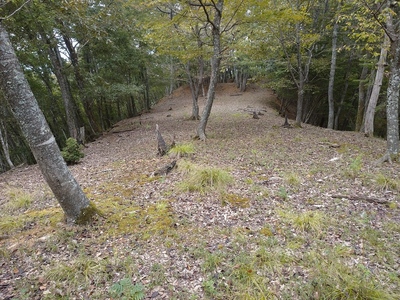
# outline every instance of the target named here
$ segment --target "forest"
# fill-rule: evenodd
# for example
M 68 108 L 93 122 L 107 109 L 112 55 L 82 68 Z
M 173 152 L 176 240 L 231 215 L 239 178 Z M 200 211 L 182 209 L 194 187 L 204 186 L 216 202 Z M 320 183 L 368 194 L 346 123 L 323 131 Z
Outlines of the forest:
M 398 72 L 399 26 L 396 15 L 399 10 L 397 1 L 308 0 L 256 1 L 231 0 L 219 11 L 215 1 L 146 1 L 124 0 L 102 1 L 33 1 L 2 1 L 1 11 L 2 24 L 9 33 L 23 71 L 60 148 L 65 146 L 67 138 L 72 137 L 81 142 L 94 140 L 120 120 L 146 113 L 161 98 L 180 86 L 189 85 L 192 90 L 193 106 L 192 119 L 200 119 L 197 102 L 198 95 L 207 92 L 213 67 L 217 67 L 217 82 L 235 82 L 243 92 L 248 82 L 256 82 L 273 89 L 281 102 L 280 113 L 296 120 L 296 124 L 306 123 L 337 130 L 360 131 L 369 136 L 386 137 L 390 111 L 396 110 L 398 94 L 396 83 L 390 84 L 391 76 Z M 34 158 L 15 121 L 4 95 L 1 95 L 0 136 L 1 140 L 0 171 L 4 172 L 16 165 L 34 163 Z M 218 66 L 213 65 L 212 57 L 218 58 Z M 218 46 L 215 42 L 215 28 L 218 32 Z M 218 14 L 220 18 L 217 28 L 214 19 Z M 388 95 L 390 86 L 395 89 Z M 395 100 L 388 98 L 393 93 Z M 398 119 L 397 113 L 392 123 Z
M 398 1 L 360 0 L 149 0 L 0 0 L 0 299 L 160 299 L 260 300 L 265 299 L 400 300 L 400 197 L 399 160 L 400 6 Z

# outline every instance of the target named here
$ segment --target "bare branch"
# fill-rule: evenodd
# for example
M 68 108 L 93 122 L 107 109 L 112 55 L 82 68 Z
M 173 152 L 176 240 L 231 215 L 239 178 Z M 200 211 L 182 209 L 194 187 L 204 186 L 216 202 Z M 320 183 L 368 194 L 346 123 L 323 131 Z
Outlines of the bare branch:
M 4 17 L 0 17 L 0 21 L 5 19 L 9 19 L 10 18 L 20 10 L 27 4 L 32 0 L 28 0 L 25 2 L 19 7 L 10 14 L 8 16 Z M 8 3 L 4 3 L 5 6 Z
M 238 22 L 234 22 L 234 23 L 230 25 L 234 18 L 237 14 L 239 9 L 242 5 L 244 1 L 245 0 L 242 0 L 238 6 L 236 8 L 230 19 L 227 23 L 223 30 L 220 32 L 223 33 L 229 31 L 234 27 L 240 23 Z
M 376 22 L 377 22 L 387 35 L 392 43 L 393 42 L 395 38 L 392 35 L 387 26 L 388 25 L 384 23 L 377 17 L 379 16 L 379 12 L 381 12 L 385 2 L 381 3 L 377 9 L 375 11 L 365 0 L 361 0 L 371 13 Z

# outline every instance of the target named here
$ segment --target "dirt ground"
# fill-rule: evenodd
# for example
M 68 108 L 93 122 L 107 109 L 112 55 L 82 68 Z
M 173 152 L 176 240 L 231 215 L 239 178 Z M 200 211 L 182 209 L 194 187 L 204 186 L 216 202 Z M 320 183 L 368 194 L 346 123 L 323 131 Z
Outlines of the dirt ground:
M 399 292 L 400 239 L 399 192 L 398 164 L 374 165 L 375 161 L 385 153 L 385 140 L 366 138 L 359 133 L 333 131 L 304 124 L 301 128 L 283 128 L 284 120 L 274 108 L 277 100 L 270 90 L 251 85 L 241 94 L 233 84 L 219 84 L 206 132 L 206 142 L 193 141 L 198 121 L 191 121 L 191 99 L 188 87 L 178 88 L 171 97 L 163 98 L 149 113 L 120 122 L 98 139 L 86 145 L 84 159 L 70 169 L 88 196 L 106 214 L 87 227 L 65 227 L 60 220 L 53 222 L 53 216 L 61 215 L 58 205 L 45 183 L 37 166 L 22 166 L 0 175 L 0 207 L 3 220 L 20 216 L 26 220 L 22 227 L 9 232 L 1 222 L 0 259 L 0 299 L 110 299 L 109 287 L 125 277 L 145 286 L 147 299 L 261 299 L 257 285 L 270 296 L 262 299 L 318 299 L 320 291 L 309 296 L 299 287 L 315 288 L 316 271 L 330 249 L 344 249 L 346 254 L 340 257 L 339 263 L 350 267 L 362 265 L 382 284 L 384 290 Z M 182 167 L 185 161 L 198 166 L 209 166 L 228 171 L 233 180 L 222 191 L 198 192 L 182 191 L 181 186 L 187 176 Z M 167 143 L 194 144 L 194 154 L 178 160 L 178 167 L 165 177 L 152 177 L 153 172 L 177 158 L 169 156 L 157 157 L 156 123 Z M 10 201 L 10 190 L 22 190 L 33 196 L 30 206 L 6 212 Z M 297 224 L 294 217 L 305 214 L 323 216 L 318 229 Z M 260 249 L 286 257 L 276 260 L 276 267 L 268 260 L 259 262 Z M 245 269 L 246 281 L 238 272 L 251 257 L 253 269 Z M 372 231 L 379 234 L 379 240 L 369 241 L 368 236 Z M 67 278 L 68 266 L 74 266 L 74 275 Z M 201 111 L 205 101 L 203 96 L 199 101 Z M 82 256 L 87 267 L 82 271 Z M 311 260 L 310 252 L 319 258 Z M 322 285 L 337 286 L 339 282 Z M 253 119 L 254 111 L 260 119 Z

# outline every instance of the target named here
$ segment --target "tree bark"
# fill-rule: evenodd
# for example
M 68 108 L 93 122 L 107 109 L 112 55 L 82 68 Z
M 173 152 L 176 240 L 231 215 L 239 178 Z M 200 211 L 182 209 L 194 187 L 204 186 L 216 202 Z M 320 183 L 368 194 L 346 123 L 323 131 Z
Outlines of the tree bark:
M 391 61 L 390 66 L 390 74 L 387 92 L 387 150 L 389 157 L 394 156 L 399 154 L 399 112 L 398 110 L 399 106 L 400 80 L 400 25 L 397 18 L 395 24 L 393 24 L 392 15 L 389 15 L 389 19 L 387 22 L 387 32 L 389 32 L 390 42 Z M 395 13 L 398 16 L 400 12 L 399 4 L 394 4 Z
M 212 26 L 213 52 L 213 56 L 211 60 L 211 75 L 210 82 L 207 95 L 207 101 L 203 111 L 199 125 L 197 129 L 197 137 L 201 140 L 205 141 L 206 137 L 205 131 L 215 96 L 215 90 L 218 80 L 218 76 L 221 59 L 221 38 L 220 25 L 222 17 L 222 13 L 224 1 L 222 0 L 218 0 L 214 6 L 215 13 L 213 21 L 208 20 Z
M 334 84 L 336 67 L 337 51 L 337 47 L 338 27 L 339 27 L 337 18 L 336 18 L 333 29 L 332 40 L 332 51 L 331 62 L 329 79 L 328 90 L 328 105 L 329 109 L 328 114 L 328 123 L 327 128 L 329 129 L 333 129 L 334 127 Z
M 389 37 L 385 34 L 378 63 L 374 82 L 373 87 L 365 115 L 364 126 L 364 134 L 367 136 L 373 136 L 374 128 L 374 119 L 375 111 L 378 100 L 383 79 L 386 61 L 388 47 L 390 46 L 390 42 Z
M 391 64 L 391 74 L 389 80 L 387 92 L 387 148 L 389 155 L 397 155 L 399 152 L 399 127 L 398 112 L 398 108 L 400 85 L 400 45 L 399 41 L 396 41 L 395 49 Z
M 15 117 L 18 122 L 45 179 L 65 213 L 67 223 L 73 223 L 88 220 L 95 211 L 91 206 L 89 201 L 67 167 L 62 157 L 55 139 L 33 94 L 25 77 L 17 57 L 11 44 L 8 33 L 0 21 L 0 87 L 3 91 Z

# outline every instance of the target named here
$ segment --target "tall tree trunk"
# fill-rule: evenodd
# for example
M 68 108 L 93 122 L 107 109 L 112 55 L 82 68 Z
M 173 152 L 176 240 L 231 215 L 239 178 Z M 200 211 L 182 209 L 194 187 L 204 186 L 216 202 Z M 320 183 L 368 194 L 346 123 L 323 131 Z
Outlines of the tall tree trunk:
M 171 96 L 174 90 L 175 84 L 175 70 L 174 61 L 171 55 L 170 60 L 170 76 L 169 81 L 168 96 Z
M 85 195 L 77 182 L 70 172 L 63 159 L 55 139 L 33 94 L 25 77 L 17 57 L 11 44 L 8 33 L 0 21 L 0 87 L 4 92 L 6 98 L 18 122 L 45 179 L 65 213 L 67 222 L 74 223 L 88 220 L 96 211 L 92 208 L 88 199 Z
M 368 73 L 368 67 L 364 65 L 360 76 L 358 91 L 358 103 L 356 121 L 355 131 L 360 131 L 362 127 L 364 116 L 365 105 L 366 99 L 366 80 Z
M 222 17 L 222 13 L 224 1 L 223 0 L 219 0 L 214 3 L 214 11 L 215 15 L 213 20 L 207 20 L 211 23 L 212 27 L 213 51 L 213 55 L 211 61 L 211 75 L 210 82 L 207 95 L 207 101 L 203 111 L 199 125 L 197 129 L 197 135 L 199 139 L 205 141 L 206 137 L 205 131 L 215 96 L 215 90 L 218 80 L 218 76 L 221 59 L 221 38 L 220 25 Z
M 341 113 L 345 98 L 346 98 L 346 94 L 348 89 L 349 84 L 348 79 L 348 73 L 347 71 L 346 76 L 345 85 L 343 90 L 338 108 L 335 116 L 334 127 L 335 130 L 338 130 L 339 126 L 339 117 Z
M 69 136 L 77 140 L 78 134 L 78 128 L 79 128 L 77 116 L 76 109 L 68 80 L 64 72 L 63 67 L 61 56 L 57 45 L 53 45 L 53 44 L 49 37 L 47 37 L 45 33 L 42 33 L 42 37 L 45 41 L 49 48 L 49 54 L 51 62 L 52 62 L 53 70 L 59 84 L 66 114 Z
M 385 34 L 378 63 L 374 82 L 372 91 L 369 100 L 367 109 L 365 114 L 364 127 L 364 134 L 367 136 L 373 136 L 374 128 L 374 121 L 375 111 L 378 100 L 383 79 L 386 62 L 387 52 L 390 45 L 390 40 L 387 34 Z
M 303 118 L 303 111 L 304 93 L 305 95 L 304 86 L 304 77 L 302 73 L 300 73 L 299 83 L 298 88 L 298 92 L 296 118 L 296 122 L 295 122 L 297 126 L 301 126 L 301 125 Z
M 185 66 L 186 71 L 188 78 L 189 85 L 191 90 L 192 100 L 192 114 L 190 118 L 192 120 L 198 120 L 200 119 L 199 112 L 198 98 L 199 94 L 199 87 L 198 83 L 201 79 L 195 80 L 191 74 L 190 62 L 188 62 Z
M 345 101 L 348 88 L 349 84 L 349 79 L 350 71 L 352 68 L 353 55 L 351 53 L 350 56 L 347 62 L 347 66 L 346 71 L 344 78 L 344 82 L 345 82 L 343 90 L 341 96 L 339 104 L 337 111 L 335 115 L 334 128 L 336 130 L 338 130 L 339 124 L 339 117 L 341 113 L 344 102 Z
M 399 105 L 400 83 L 400 25 L 397 20 L 394 26 L 391 14 L 387 23 L 387 29 L 390 34 L 390 49 L 391 55 L 390 70 L 390 74 L 387 92 L 387 148 L 389 156 L 399 155 Z M 400 12 L 399 5 L 397 4 L 396 10 L 397 16 Z
M 297 66 L 295 71 L 289 61 L 290 66 L 290 70 L 292 78 L 296 84 L 298 92 L 297 91 L 298 96 L 297 103 L 296 120 L 295 125 L 300 127 L 303 120 L 303 104 L 305 91 L 305 87 L 308 81 L 309 71 L 311 63 L 313 47 L 312 45 L 307 51 L 307 61 L 303 63 L 302 53 L 301 51 L 302 43 L 300 35 L 301 28 L 301 24 L 297 22 L 296 27 L 296 44 Z M 288 61 L 290 56 L 287 52 L 286 54 Z M 296 77 L 296 73 L 298 74 Z
M 144 86 L 144 98 L 146 110 L 149 111 L 151 108 L 150 88 L 149 80 L 148 77 L 147 70 L 146 66 L 143 65 L 141 68 L 141 72 Z
M 79 123 L 83 124 L 85 120 L 89 126 L 88 126 L 94 136 L 98 130 L 98 126 L 93 118 L 90 117 L 90 113 L 87 110 L 88 106 L 87 103 L 93 101 L 89 99 L 85 92 L 86 83 L 85 79 L 82 75 L 81 70 L 79 63 L 78 54 L 74 46 L 73 47 L 73 42 L 71 38 L 64 33 L 63 38 L 65 45 L 68 51 L 70 60 L 73 67 L 76 85 L 77 85 L 80 99 L 83 104 L 83 110 L 77 110 L 78 116 L 80 116 Z M 78 140 L 83 143 L 83 137 L 78 136 Z M 62 23 L 63 27 L 65 25 Z
M 338 27 L 339 27 L 337 18 L 336 17 L 333 29 L 332 40 L 332 51 L 331 62 L 329 79 L 328 90 L 328 105 L 329 109 L 328 116 L 328 121 L 327 128 L 329 129 L 333 129 L 334 127 L 334 84 L 336 67 L 337 53 L 337 47 Z

